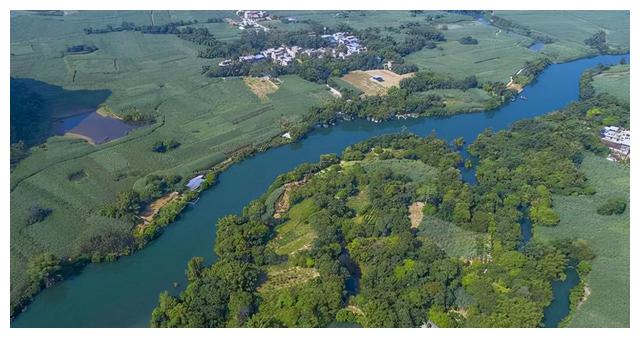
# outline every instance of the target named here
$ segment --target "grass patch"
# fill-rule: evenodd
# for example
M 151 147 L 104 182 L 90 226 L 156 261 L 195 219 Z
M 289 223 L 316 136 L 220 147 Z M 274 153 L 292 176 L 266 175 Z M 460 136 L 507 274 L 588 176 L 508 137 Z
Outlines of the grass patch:
M 455 78 L 461 79 L 475 74 L 479 82 L 492 81 L 509 82 L 509 76 L 517 72 L 527 60 L 534 60 L 542 56 L 526 48 L 533 42 L 530 38 L 514 34 L 506 34 L 495 27 L 482 24 L 476 21 L 468 20 L 468 16 L 466 21 L 462 21 L 452 25 L 448 25 L 449 29 L 443 32 L 448 41 L 438 44 L 438 48 L 432 49 L 426 49 L 410 54 L 405 58 L 406 62 L 418 65 L 421 70 L 430 70 L 451 75 Z M 457 41 L 464 36 L 471 36 L 479 41 L 477 45 L 467 45 L 461 44 Z
M 561 222 L 555 227 L 540 227 L 535 230 L 535 236 L 545 239 L 568 238 L 578 238 L 586 240 L 594 250 L 597 256 L 593 262 L 591 273 L 586 277 L 586 283 L 591 287 L 591 295 L 577 310 L 569 323 L 569 327 L 630 327 L 630 233 L 630 216 L 628 208 L 620 215 L 602 216 L 595 211 L 610 198 L 621 196 L 629 200 L 630 171 L 622 165 L 588 154 L 580 167 L 586 174 L 590 184 L 596 189 L 596 194 L 591 196 L 553 196 L 554 209 L 560 216 Z
M 428 238 L 434 242 L 451 257 L 458 257 L 468 259 L 476 257 L 478 254 L 476 248 L 479 240 L 484 241 L 488 235 L 463 229 L 450 222 L 444 221 L 432 216 L 425 216 L 418 228 L 419 230 L 418 236 Z
M 620 65 L 614 66 L 593 78 L 592 84 L 596 92 L 602 92 L 611 94 L 626 104 L 630 104 L 630 66 L 628 65 Z
M 288 213 L 288 220 L 276 228 L 276 237 L 268 243 L 278 255 L 290 255 L 296 252 L 310 248 L 311 243 L 316 236 L 315 232 L 308 222 L 309 216 L 319 210 L 312 199 L 307 199 L 291 207 Z
M 297 266 L 291 267 L 285 264 L 283 265 L 268 266 L 267 271 L 267 280 L 257 290 L 262 293 L 268 292 L 284 288 L 288 288 L 305 283 L 306 282 L 319 276 L 318 271 L 314 268 L 305 268 Z
M 607 42 L 611 47 L 627 49 L 630 47 L 629 33 L 630 20 L 629 11 L 537 11 L 527 10 L 525 11 L 496 11 L 496 15 L 515 22 L 556 39 L 554 43 L 545 45 L 541 52 L 559 61 L 564 61 L 577 58 L 593 52 L 583 41 L 600 30 L 604 30 L 607 34 Z

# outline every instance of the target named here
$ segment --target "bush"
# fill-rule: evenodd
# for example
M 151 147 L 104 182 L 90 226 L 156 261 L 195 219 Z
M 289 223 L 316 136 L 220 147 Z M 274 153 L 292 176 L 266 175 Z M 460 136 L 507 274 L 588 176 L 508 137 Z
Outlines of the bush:
M 52 209 L 46 208 L 44 208 L 38 205 L 34 205 L 30 207 L 28 211 L 28 215 L 26 221 L 27 225 L 31 225 L 42 221 L 48 217 L 52 212 Z
M 622 198 L 619 197 L 615 198 L 611 198 L 609 199 L 597 209 L 597 213 L 601 215 L 606 215 L 621 214 L 625 211 L 626 207 L 626 200 Z
M 470 36 L 466 36 L 461 38 L 460 37 L 459 41 L 461 44 L 468 45 L 474 45 L 478 44 L 478 40 Z
M 154 143 L 152 147 L 152 151 L 159 153 L 164 153 L 167 151 L 172 150 L 180 146 L 180 143 L 172 139 L 173 140 L 168 140 L 158 141 Z

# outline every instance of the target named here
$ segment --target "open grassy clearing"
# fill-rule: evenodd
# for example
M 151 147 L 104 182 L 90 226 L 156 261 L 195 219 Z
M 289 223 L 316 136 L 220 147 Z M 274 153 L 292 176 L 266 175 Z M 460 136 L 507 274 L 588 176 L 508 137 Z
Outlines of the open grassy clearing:
M 617 65 L 594 77 L 592 84 L 594 88 L 597 92 L 605 92 L 614 96 L 623 102 L 630 104 L 630 65 Z
M 610 197 L 624 197 L 629 201 L 630 174 L 629 169 L 600 157 L 587 154 L 580 168 L 587 174 L 589 182 L 596 190 L 596 194 L 591 196 L 561 196 L 557 195 L 553 197 L 554 210 L 560 215 L 560 223 L 555 227 L 550 228 L 540 227 L 535 230 L 535 236 L 543 239 L 572 238 L 585 239 L 594 250 L 596 255 L 591 272 L 586 279 L 586 283 L 590 286 L 591 292 L 585 303 L 578 308 L 569 323 L 569 327 L 629 327 L 630 323 L 629 311 L 630 273 L 630 217 L 628 204 L 624 213 L 620 215 L 603 216 L 596 213 L 596 209 Z
M 495 14 L 499 16 L 525 26 L 533 30 L 548 35 L 558 41 L 544 46 L 542 53 L 550 56 L 554 59 L 560 61 L 574 59 L 591 52 L 588 47 L 584 44 L 584 40 L 600 30 L 604 30 L 607 34 L 607 42 L 612 47 L 627 49 L 630 47 L 629 36 L 629 25 L 630 19 L 628 11 L 528 11 L 496 11 Z
M 419 232 L 418 236 L 424 237 L 435 242 L 440 248 L 446 252 L 448 256 L 469 259 L 473 258 L 477 256 L 477 245 L 478 241 L 485 241 L 487 234 L 475 232 L 463 229 L 450 222 L 444 221 L 432 216 L 425 216 L 418 228 Z
M 308 199 L 291 207 L 288 213 L 288 220 L 284 223 L 278 226 L 276 230 L 276 237 L 268 244 L 274 248 L 276 254 L 283 255 L 290 255 L 296 252 L 310 248 L 311 243 L 316 236 L 308 221 L 309 216 L 318 210 L 313 200 Z
M 319 276 L 319 274 L 315 268 L 305 268 L 297 266 L 290 267 L 285 264 L 281 265 L 269 266 L 267 273 L 267 281 L 259 287 L 258 291 L 262 293 L 276 290 L 284 288 L 289 288 L 306 282 Z
M 268 103 L 263 103 L 239 78 L 209 79 L 200 75 L 200 66 L 211 61 L 197 58 L 197 46 L 173 36 L 127 32 L 87 35 L 82 31 L 86 26 L 100 27 L 108 24 L 119 25 L 123 20 L 142 24 L 151 24 L 150 12 L 106 12 L 81 12 L 61 18 L 28 15 L 12 17 L 11 25 L 12 35 L 11 76 L 32 78 L 69 89 L 108 89 L 112 93 L 105 102 L 107 108 L 117 114 L 127 107 L 134 106 L 144 112 L 156 112 L 158 118 L 155 124 L 137 129 L 126 137 L 94 147 L 81 140 L 52 136 L 44 146 L 32 149 L 32 154 L 18 165 L 11 175 L 11 268 L 12 298 L 18 295 L 26 280 L 25 270 L 28 259 L 37 253 L 50 252 L 61 257 L 73 255 L 80 239 L 87 233 L 116 226 L 117 221 L 99 216 L 99 210 L 114 200 L 117 192 L 133 187 L 140 188 L 148 174 L 176 174 L 187 178 L 224 160 L 230 152 L 241 147 L 265 142 L 281 133 L 281 122 L 298 122 L 311 105 L 330 97 L 324 86 L 306 81 L 296 76 L 284 76 L 279 91 L 270 95 Z M 154 12 L 154 22 L 159 23 L 195 17 L 203 21 L 217 13 L 173 12 L 162 14 Z M 25 225 L 26 210 L 34 204 L 53 209 L 53 213 L 42 222 L 29 226 Z M 69 46 L 83 43 L 96 45 L 100 49 L 92 54 L 62 56 L 62 52 Z M 154 142 L 173 139 L 181 143 L 179 148 L 163 154 L 151 151 Z M 63 105 L 69 97 L 82 95 L 74 90 L 49 95 L 60 99 L 53 105 Z M 88 177 L 70 183 L 67 176 L 82 169 Z
M 450 113 L 461 112 L 479 111 L 484 110 L 491 97 L 487 92 L 479 88 L 473 88 L 465 90 L 455 89 L 436 89 L 425 92 L 425 94 L 436 94 L 442 96 L 445 102 L 445 107 Z
M 378 160 L 371 162 L 363 162 L 363 167 L 368 173 L 376 168 L 387 168 L 397 175 L 405 176 L 416 182 L 423 182 L 435 179 L 436 169 L 420 161 L 405 159 L 390 159 L 386 160 Z

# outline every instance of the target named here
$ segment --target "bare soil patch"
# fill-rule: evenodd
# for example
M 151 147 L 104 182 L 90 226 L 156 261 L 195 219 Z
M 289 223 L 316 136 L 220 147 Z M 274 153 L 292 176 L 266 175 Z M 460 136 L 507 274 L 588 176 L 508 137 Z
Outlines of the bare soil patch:
M 307 180 L 306 178 L 300 181 L 292 182 L 288 183 L 284 185 L 284 190 L 281 196 L 278 200 L 276 204 L 275 211 L 273 217 L 275 219 L 279 219 L 289 210 L 290 206 L 290 197 L 291 191 L 295 188 L 304 184 Z
M 366 95 L 385 95 L 388 89 L 394 86 L 399 86 L 399 84 L 402 79 L 412 77 L 415 73 L 411 73 L 400 75 L 388 70 L 375 70 L 361 71 L 357 70 L 349 73 L 342 77 L 341 79 L 349 83 L 362 91 Z M 383 81 L 377 81 L 371 78 L 375 76 L 379 76 L 383 78 Z
M 423 218 L 423 208 L 425 204 L 424 202 L 416 202 L 412 204 L 411 204 L 409 208 L 409 215 L 411 222 L 411 228 L 417 228 L 420 224 Z
M 151 222 L 154 216 L 159 212 L 161 208 L 175 199 L 179 196 L 179 193 L 175 191 L 165 195 L 151 203 L 146 209 L 140 217 L 146 223 Z
M 261 101 L 268 101 L 268 95 L 273 93 L 278 90 L 279 87 L 269 78 L 263 77 L 259 78 L 253 77 L 244 77 L 243 80 L 245 84 Z

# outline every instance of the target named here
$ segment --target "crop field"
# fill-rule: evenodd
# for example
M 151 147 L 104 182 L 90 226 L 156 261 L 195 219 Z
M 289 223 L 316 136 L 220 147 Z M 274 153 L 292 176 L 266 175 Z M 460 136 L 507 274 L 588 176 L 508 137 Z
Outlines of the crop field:
M 357 70 L 351 72 L 339 79 L 348 83 L 361 91 L 367 95 L 385 95 L 388 89 L 394 86 L 399 86 L 400 80 L 413 76 L 413 73 L 411 73 L 400 75 L 388 70 L 375 70 L 361 71 Z M 381 76 L 384 80 L 381 82 L 372 79 L 373 76 Z
M 602 73 L 594 77 L 592 84 L 597 92 L 605 92 L 614 96 L 623 102 L 630 103 L 630 65 L 617 65 Z
M 530 38 L 514 34 L 508 34 L 501 32 L 498 28 L 468 19 L 451 25 L 447 25 L 448 29 L 443 32 L 448 41 L 438 44 L 438 48 L 426 49 L 410 54 L 405 58 L 406 62 L 416 64 L 423 70 L 430 70 L 440 73 L 445 73 L 460 79 L 470 75 L 476 75 L 479 82 L 492 81 L 508 82 L 509 76 L 515 73 L 524 65 L 525 61 L 540 58 L 540 54 L 530 51 L 527 47 L 533 42 Z M 457 40 L 466 36 L 471 36 L 479 41 L 477 45 L 463 45 Z
M 569 324 L 570 327 L 629 327 L 630 323 L 629 311 L 630 273 L 630 224 L 629 203 L 623 215 L 602 216 L 596 213 L 596 209 L 610 197 L 625 197 L 629 201 L 630 174 L 629 169 L 600 157 L 587 154 L 580 168 L 587 174 L 589 182 L 596 190 L 596 194 L 591 196 L 553 196 L 554 209 L 559 213 L 561 221 L 556 227 L 537 227 L 535 235 L 543 239 L 574 238 L 584 239 L 594 250 L 596 255 L 591 272 L 585 280 L 592 292 L 586 301 L 578 308 Z
M 308 222 L 308 217 L 318 210 L 312 199 L 307 199 L 302 202 L 292 206 L 288 214 L 289 220 L 277 227 L 276 232 L 276 237 L 268 244 L 273 246 L 276 253 L 280 255 L 289 255 L 309 247 L 316 236 L 314 231 Z
M 628 11 L 518 11 L 496 11 L 496 15 L 520 24 L 538 32 L 543 33 L 558 40 L 545 46 L 542 52 L 557 60 L 568 60 L 578 58 L 590 52 L 588 48 L 583 41 L 600 30 L 604 30 L 607 34 L 607 41 L 610 46 L 629 50 L 630 45 L 629 36 L 629 25 L 630 17 Z
M 52 92 L 50 96 L 60 98 L 56 104 L 62 104 L 71 97 L 93 94 L 81 90 L 111 90 L 105 104 L 107 108 L 117 114 L 127 107 L 134 106 L 141 111 L 158 114 L 156 123 L 135 130 L 126 137 L 96 146 L 89 145 L 84 141 L 53 136 L 43 146 L 31 149 L 32 154 L 20 163 L 11 174 L 10 216 L 11 220 L 11 267 L 12 299 L 18 295 L 26 280 L 24 270 L 29 257 L 42 252 L 50 252 L 61 257 L 73 255 L 79 243 L 86 233 L 116 225 L 114 220 L 96 216 L 105 205 L 112 202 L 119 191 L 141 187 L 146 176 L 152 174 L 176 174 L 188 178 L 198 171 L 212 166 L 224 160 L 229 152 L 247 145 L 263 143 L 282 133 L 281 126 L 284 121 L 299 122 L 310 106 L 331 97 L 324 86 L 306 81 L 296 76 L 284 76 L 278 91 L 269 95 L 269 101 L 264 103 L 238 78 L 212 79 L 200 75 L 201 66 L 217 61 L 197 58 L 197 46 L 171 35 L 142 34 L 138 32 L 127 32 L 87 35 L 82 31 L 86 26 L 101 27 L 107 24 L 119 25 L 123 20 L 142 24 L 151 24 L 151 12 L 82 12 L 59 18 L 27 15 L 12 17 L 11 28 L 12 34 L 11 77 L 36 79 L 66 89 Z M 194 17 L 204 21 L 215 14 L 183 12 L 153 12 L 153 20 L 157 23 Z M 42 222 L 26 226 L 27 209 L 34 204 L 53 209 L 51 215 Z M 82 43 L 93 44 L 100 48 L 95 53 L 81 55 L 63 55 L 66 47 Z M 181 143 L 180 147 L 164 154 L 151 151 L 154 142 L 173 139 Z M 70 182 L 67 175 L 82 170 L 87 174 L 83 180 Z
M 437 22 L 445 23 L 458 21 L 467 18 L 463 15 L 441 12 L 443 11 L 426 11 L 422 14 L 417 15 L 413 15 L 408 11 L 393 10 L 389 11 L 350 11 L 336 10 L 302 11 L 277 11 L 269 11 L 274 15 L 282 17 L 292 17 L 301 20 L 313 20 L 328 26 L 334 26 L 340 23 L 346 24 L 357 29 L 364 29 L 370 27 L 383 28 L 389 26 L 396 26 L 410 22 L 425 21 L 425 15 L 441 15 Z
M 444 221 L 432 216 L 425 216 L 418 228 L 420 237 L 423 237 L 435 242 L 443 250 L 450 256 L 469 259 L 477 256 L 477 242 L 480 240 L 484 241 L 487 235 L 463 229 L 450 222 Z
M 287 288 L 304 283 L 305 282 L 319 276 L 319 274 L 315 268 L 305 268 L 296 266 L 290 267 L 286 264 L 282 264 L 280 265 L 270 266 L 267 270 L 267 279 L 265 283 L 261 285 L 258 291 L 264 293 L 283 288 Z

